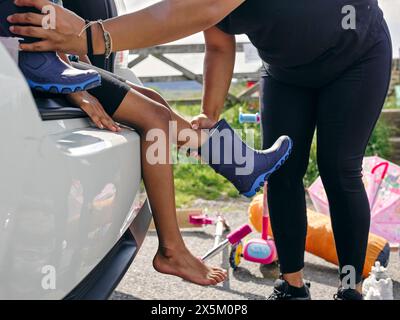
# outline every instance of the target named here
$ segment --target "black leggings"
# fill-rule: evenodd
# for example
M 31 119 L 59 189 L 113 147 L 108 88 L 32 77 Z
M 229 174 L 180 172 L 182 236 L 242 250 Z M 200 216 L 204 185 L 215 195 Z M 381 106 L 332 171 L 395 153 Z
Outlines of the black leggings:
M 294 145 L 293 153 L 285 165 L 270 178 L 268 198 L 272 225 L 282 273 L 291 273 L 299 271 L 304 267 L 304 255 L 307 224 L 305 194 L 303 180 L 308 165 L 310 149 L 316 127 L 317 129 L 317 146 L 318 168 L 329 200 L 332 224 L 340 265 L 340 269 L 345 266 L 354 266 L 358 282 L 360 282 L 366 253 L 370 222 L 370 209 L 362 179 L 362 161 L 368 141 L 381 111 L 386 96 L 390 78 L 392 58 L 392 51 L 390 37 L 386 26 L 383 26 L 379 41 L 360 58 L 334 80 L 320 88 L 310 88 L 285 84 L 267 75 L 262 78 L 261 110 L 264 147 L 269 147 L 281 135 L 288 135 L 293 139 Z

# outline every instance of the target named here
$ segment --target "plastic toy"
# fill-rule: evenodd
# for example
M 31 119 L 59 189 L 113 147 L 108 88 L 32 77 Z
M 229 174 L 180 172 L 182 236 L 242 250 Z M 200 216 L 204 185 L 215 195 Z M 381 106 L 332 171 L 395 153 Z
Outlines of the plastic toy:
M 212 218 L 207 215 L 190 215 L 189 218 L 189 222 L 194 226 L 202 226 L 204 227 L 208 225 L 215 225 L 216 227 L 215 232 L 215 236 L 214 247 L 216 247 L 221 241 L 223 234 L 230 231 L 230 227 L 227 222 L 225 218 L 221 215 L 219 215 L 215 218 Z
M 221 215 L 217 215 L 217 217 L 215 218 L 210 217 L 206 214 L 202 214 L 200 215 L 196 214 L 192 214 L 190 215 L 189 216 L 189 222 L 191 226 L 196 227 L 204 227 L 208 225 L 214 225 L 222 227 L 223 232 L 224 231 L 230 231 L 230 227 L 228 224 L 227 220 Z
M 239 116 L 239 121 L 241 124 L 246 123 L 260 123 L 261 119 L 260 114 L 258 113 L 254 114 L 250 114 L 240 113 Z
M 371 272 L 369 277 L 364 281 L 362 290 L 365 300 L 394 300 L 393 293 L 393 282 L 387 274 L 387 270 L 385 267 L 381 266 L 379 262 L 375 262 L 375 266 L 372 267 Z
M 389 241 L 392 246 L 400 243 L 400 166 L 377 156 L 365 157 L 363 160 L 363 181 L 368 198 L 371 210 L 371 232 L 384 238 Z M 329 206 L 327 196 L 325 192 L 321 178 L 318 178 L 310 187 L 308 191 L 314 206 L 318 212 L 329 215 Z
M 252 114 L 250 113 L 243 113 L 241 106 L 239 109 L 239 123 L 243 124 L 250 123 L 260 124 L 261 120 L 261 117 L 259 113 Z
M 210 250 L 203 256 L 201 258 L 202 262 L 212 258 L 213 257 L 224 250 L 224 249 L 230 245 L 234 245 L 240 242 L 244 238 L 252 232 L 252 231 L 251 227 L 247 224 L 246 224 L 233 231 L 227 235 L 225 240 L 220 243 Z
M 329 217 L 323 214 L 308 209 L 308 226 L 306 244 L 306 251 L 324 259 L 329 262 L 338 265 L 338 261 L 331 223 Z M 370 232 L 365 263 L 363 273 L 363 277 L 368 277 L 370 271 L 376 261 L 379 261 L 381 265 L 386 267 L 389 261 L 390 251 L 390 247 L 387 240 Z M 250 222 L 256 231 L 261 232 L 262 228 L 262 222 L 263 204 L 264 200 L 263 195 L 259 195 L 254 198 L 249 207 L 249 218 Z M 269 235 L 273 237 L 273 233 L 270 227 L 269 231 Z
M 273 240 L 268 236 L 269 222 L 269 215 L 268 206 L 264 205 L 265 210 L 263 210 L 261 220 L 262 218 L 261 238 L 257 239 L 252 239 L 248 241 L 244 244 L 240 242 L 233 246 L 231 253 L 230 259 L 230 263 L 231 267 L 235 270 L 240 263 L 242 257 L 247 261 L 263 264 L 271 264 L 277 260 L 277 252 L 275 244 Z M 267 184 L 264 187 L 264 194 L 267 195 Z M 263 198 L 266 205 L 266 197 Z

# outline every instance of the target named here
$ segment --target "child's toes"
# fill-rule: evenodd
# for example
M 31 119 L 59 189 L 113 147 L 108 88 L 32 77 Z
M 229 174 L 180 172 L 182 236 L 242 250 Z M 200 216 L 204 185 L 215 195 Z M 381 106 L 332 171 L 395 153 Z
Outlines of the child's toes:
M 222 282 L 227 278 L 222 274 L 224 273 L 218 272 L 213 272 L 212 274 L 212 278 L 217 279 L 215 280 L 219 283 Z
M 207 286 L 212 285 L 217 285 L 218 283 L 218 279 L 216 278 L 211 274 L 212 275 L 209 275 L 207 280 L 206 283 L 203 284 Z
M 217 267 L 213 267 L 211 268 L 213 272 L 219 272 L 226 273 L 228 272 L 224 269 Z
M 228 275 L 228 274 L 226 270 L 219 268 L 213 268 L 213 270 L 212 268 L 213 272 L 223 277 L 224 277 L 224 280 Z

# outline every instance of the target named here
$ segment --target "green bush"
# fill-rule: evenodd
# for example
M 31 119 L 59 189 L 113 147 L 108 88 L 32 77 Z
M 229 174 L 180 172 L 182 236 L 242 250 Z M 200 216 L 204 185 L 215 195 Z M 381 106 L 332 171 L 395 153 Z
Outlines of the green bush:
M 378 121 L 377 125 L 372 135 L 367 147 L 366 154 L 368 156 L 378 155 L 381 157 L 386 158 L 390 157 L 392 151 L 391 146 L 389 139 L 390 138 L 392 129 L 383 121 Z

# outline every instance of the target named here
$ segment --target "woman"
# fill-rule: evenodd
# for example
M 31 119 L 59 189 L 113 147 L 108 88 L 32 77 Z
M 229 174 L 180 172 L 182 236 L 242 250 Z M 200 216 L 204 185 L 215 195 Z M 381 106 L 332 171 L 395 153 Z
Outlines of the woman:
M 293 137 L 294 146 L 293 155 L 282 170 L 272 176 L 269 183 L 269 201 L 271 220 L 278 251 L 282 276 L 276 283 L 271 299 L 310 299 L 310 292 L 303 282 L 304 252 L 307 221 L 303 179 L 307 166 L 311 142 L 316 126 L 318 142 L 318 166 L 329 199 L 332 222 L 340 265 L 340 283 L 336 299 L 361 299 L 361 278 L 369 232 L 370 210 L 361 178 L 361 164 L 368 140 L 381 111 L 389 84 L 392 56 L 390 35 L 376 0 L 296 0 L 188 0 L 184 1 L 166 0 L 143 10 L 104 22 L 113 39 L 113 50 L 120 50 L 147 47 L 177 39 L 204 30 L 207 48 L 204 73 L 205 83 L 202 114 L 192 121 L 193 128 L 209 128 L 218 120 L 231 79 L 235 52 L 234 34 L 245 33 L 257 48 L 264 63 L 264 70 L 261 81 L 261 108 L 264 145 L 268 145 L 282 133 Z M 87 52 L 86 38 L 78 36 L 85 22 L 70 13 L 58 11 L 57 31 L 50 31 L 29 27 L 15 27 L 13 33 L 44 38 L 37 45 L 22 45 L 23 50 L 59 50 L 83 54 Z M 96 54 L 104 53 L 106 48 L 100 25 L 93 28 L 93 47 Z M 11 18 L 12 23 L 31 23 L 39 26 L 40 16 L 24 15 Z M 40 9 L 47 1 L 17 0 L 20 5 L 35 5 Z M 348 285 L 345 270 L 353 271 L 349 275 L 356 285 Z

